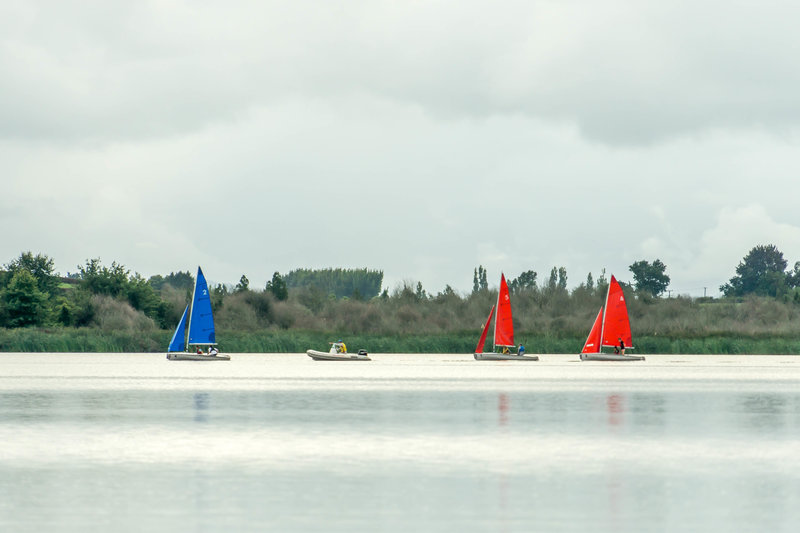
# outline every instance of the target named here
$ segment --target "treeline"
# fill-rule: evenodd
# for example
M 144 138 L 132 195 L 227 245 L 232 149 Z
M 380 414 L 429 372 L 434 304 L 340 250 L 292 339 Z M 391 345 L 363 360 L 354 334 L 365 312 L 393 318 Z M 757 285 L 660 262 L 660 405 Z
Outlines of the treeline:
M 178 298 L 169 290 L 157 290 L 152 283 L 138 274 L 132 274 L 124 266 L 113 262 L 110 267 L 102 265 L 99 259 L 91 259 L 79 267 L 79 272 L 73 277 L 64 278 L 54 274 L 54 261 L 45 255 L 25 252 L 16 259 L 5 265 L 0 275 L 0 326 L 12 328 L 35 326 L 96 327 L 108 330 L 138 328 L 143 329 L 162 328 L 175 321 L 174 301 Z
M 378 270 L 329 268 L 321 270 L 301 269 L 292 270 L 282 278 L 289 289 L 314 287 L 326 295 L 332 295 L 337 298 L 347 297 L 357 299 L 371 299 L 379 294 L 383 281 L 383 272 Z
M 482 265 L 473 270 L 473 291 L 464 295 L 449 287 L 431 294 L 418 282 L 407 282 L 390 290 L 382 288 L 383 272 L 364 269 L 295 270 L 284 275 L 276 272 L 263 288 L 253 288 L 244 274 L 235 286 L 219 284 L 211 288 L 218 340 L 226 351 L 302 351 L 313 346 L 323 346 L 334 337 L 347 336 L 353 346 L 362 342 L 369 351 L 403 351 L 460 352 L 472 350 L 481 327 L 497 297 L 496 285 L 501 273 L 489 273 Z M 56 274 L 50 257 L 24 252 L 0 270 L 0 332 L 0 350 L 34 351 L 38 349 L 95 351 L 163 351 L 191 294 L 194 278 L 190 272 L 175 272 L 146 279 L 114 261 L 109 267 L 91 258 L 67 279 Z M 622 284 L 627 297 L 635 344 L 643 352 L 747 353 L 751 350 L 794 350 L 792 343 L 800 334 L 800 266 L 789 272 L 780 252 L 771 245 L 754 248 L 739 265 L 724 298 L 661 298 L 670 281 L 662 261 L 636 261 L 629 267 L 633 280 Z M 533 352 L 573 352 L 580 347 L 605 296 L 609 279 L 604 270 L 569 289 L 566 268 L 554 267 L 540 280 L 537 271 L 529 270 L 507 277 L 512 294 L 516 340 Z

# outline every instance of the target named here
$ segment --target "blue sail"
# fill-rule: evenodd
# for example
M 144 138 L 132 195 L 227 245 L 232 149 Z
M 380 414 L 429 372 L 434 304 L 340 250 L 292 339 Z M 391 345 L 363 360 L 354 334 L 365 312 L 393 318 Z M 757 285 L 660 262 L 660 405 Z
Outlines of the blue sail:
M 187 305 L 171 340 L 168 348 L 168 352 L 180 352 L 184 351 L 184 347 L 186 332 L 186 322 L 189 306 Z
M 210 296 L 207 283 L 200 267 L 199 266 L 196 279 L 189 322 L 189 337 L 188 344 L 198 344 L 203 345 L 216 344 L 215 333 Z

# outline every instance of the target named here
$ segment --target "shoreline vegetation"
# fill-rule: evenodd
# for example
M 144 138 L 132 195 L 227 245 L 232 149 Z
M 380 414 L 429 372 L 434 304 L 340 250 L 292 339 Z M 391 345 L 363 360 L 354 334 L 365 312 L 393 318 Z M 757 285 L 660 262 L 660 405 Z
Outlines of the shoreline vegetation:
M 166 353 L 166 346 L 172 333 L 164 330 L 155 330 L 143 335 L 133 332 L 101 332 L 83 328 L 63 328 L 52 330 L 44 328 L 0 329 L 0 352 L 122 353 Z M 727 335 L 717 335 L 700 338 L 686 337 L 642 336 L 635 340 L 635 354 L 657 354 L 782 355 L 800 355 L 800 339 L 797 335 L 744 337 Z M 430 334 L 414 336 L 402 335 L 364 334 L 341 336 L 354 349 L 364 348 L 370 353 L 419 353 L 472 354 L 477 340 L 472 332 L 445 334 Z M 326 351 L 334 335 L 319 332 L 267 331 L 260 332 L 220 331 L 221 345 L 226 353 L 303 353 L 310 348 Z M 578 337 L 562 337 L 522 333 L 517 336 L 530 354 L 578 354 L 585 339 Z
M 282 275 L 276 271 L 264 288 L 253 288 L 244 274 L 236 285 L 219 284 L 209 287 L 220 350 L 229 353 L 303 353 L 308 349 L 327 350 L 330 342 L 342 338 L 350 347 L 374 353 L 473 353 L 484 322 L 497 298 L 497 287 L 489 287 L 487 272 L 481 265 L 473 271 L 473 290 L 463 295 L 448 286 L 436 293 L 429 293 L 420 282 L 406 281 L 391 290 L 383 287 L 383 271 L 365 269 L 299 269 Z M 53 259 L 26 251 L 0 270 L 0 352 L 164 352 L 191 294 L 195 280 L 189 271 L 145 278 L 116 263 L 107 266 L 92 258 L 75 273 L 63 276 L 53 273 Z M 800 354 L 800 261 L 789 272 L 781 253 L 772 245 L 754 247 L 736 269 L 737 275 L 720 288 L 723 298 L 662 297 L 669 283 L 663 262 L 638 261 L 631 265 L 633 282 L 621 282 L 628 308 L 636 354 Z M 531 269 L 515 277 L 507 275 L 513 308 L 515 341 L 532 354 L 578 354 L 605 298 L 609 281 L 604 270 L 569 290 L 565 267 L 553 268 L 543 281 Z

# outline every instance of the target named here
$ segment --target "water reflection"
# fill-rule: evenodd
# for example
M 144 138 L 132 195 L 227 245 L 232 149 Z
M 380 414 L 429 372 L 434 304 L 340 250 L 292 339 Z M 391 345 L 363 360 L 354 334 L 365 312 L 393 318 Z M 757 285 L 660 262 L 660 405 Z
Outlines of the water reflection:
M 198 392 L 193 395 L 194 411 L 194 421 L 202 423 L 208 422 L 209 418 L 209 412 L 210 395 L 205 392 Z
M 624 396 L 617 394 L 612 394 L 607 397 L 606 401 L 608 416 L 608 424 L 611 426 L 618 426 L 622 423 L 624 407 Z
M 6 513 L 0 507 L 0 530 L 25 530 L 9 516 L 37 517 L 43 491 L 69 497 L 47 499 L 57 518 L 76 517 L 72 531 L 85 531 L 92 514 L 100 497 L 120 503 L 114 511 L 121 521 L 162 508 L 164 513 L 149 531 L 177 531 L 189 515 L 200 519 L 194 530 L 256 530 L 267 522 L 280 530 L 308 530 L 308 508 L 318 517 L 342 518 L 350 530 L 423 531 L 744 531 L 790 531 L 798 521 L 796 482 L 800 468 L 793 446 L 800 420 L 800 394 L 747 393 L 730 387 L 692 391 L 666 387 L 637 393 L 606 384 L 584 390 L 522 390 L 499 387 L 493 390 L 420 390 L 412 384 L 381 390 L 319 390 L 105 391 L 16 392 L 0 394 L 0 494 Z M 199 431 L 209 439 L 213 455 L 196 452 L 187 459 L 185 444 L 195 443 Z M 190 495 L 161 501 L 161 493 L 180 494 L 190 488 Z M 66 435 L 61 446 L 50 446 L 53 435 Z M 156 482 L 161 489 L 157 495 L 147 489 Z
M 505 393 L 500 393 L 498 396 L 498 403 L 499 423 L 500 427 L 508 425 L 509 403 L 510 401 L 508 395 Z
M 508 531 L 506 519 L 509 514 L 509 493 L 510 489 L 508 476 L 505 471 L 497 475 L 498 499 L 498 517 L 497 530 L 503 532 Z M 497 402 L 498 418 L 498 424 L 502 432 L 506 433 L 509 423 L 510 399 L 509 394 L 502 392 L 498 394 Z
M 740 400 L 743 413 L 749 426 L 758 429 L 782 429 L 786 423 L 785 417 L 787 403 L 785 398 L 781 396 L 772 394 L 759 394 L 757 395 L 744 395 Z
M 667 420 L 666 416 L 667 412 L 667 397 L 661 394 L 635 394 L 632 399 L 630 411 L 631 420 L 631 424 L 636 427 L 648 427 L 663 433 Z
M 0 395 L 0 422 L 15 420 L 36 421 L 46 420 L 53 417 L 52 412 L 56 401 L 52 394 L 28 392 L 30 393 L 5 393 Z

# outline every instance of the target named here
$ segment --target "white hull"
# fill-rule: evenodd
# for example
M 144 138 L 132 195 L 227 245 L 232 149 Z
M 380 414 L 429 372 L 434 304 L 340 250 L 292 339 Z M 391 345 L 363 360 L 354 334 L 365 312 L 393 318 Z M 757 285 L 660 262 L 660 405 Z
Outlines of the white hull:
M 314 350 L 307 350 L 306 354 L 314 360 L 323 361 L 369 361 L 371 360 L 368 355 L 364 354 L 365 355 L 346 353 L 338 353 L 322 352 Z
M 533 356 L 526 355 L 512 354 L 488 353 L 475 353 L 473 357 L 477 360 L 494 361 L 514 360 L 517 361 L 537 361 L 539 360 L 538 356 L 533 355 Z
M 581 353 L 579 358 L 583 361 L 645 361 L 645 356 L 638 356 L 608 353 Z
M 214 355 L 200 354 L 184 352 L 168 352 L 166 358 L 169 360 L 198 361 L 226 361 L 230 360 L 230 356 L 222 354 Z

